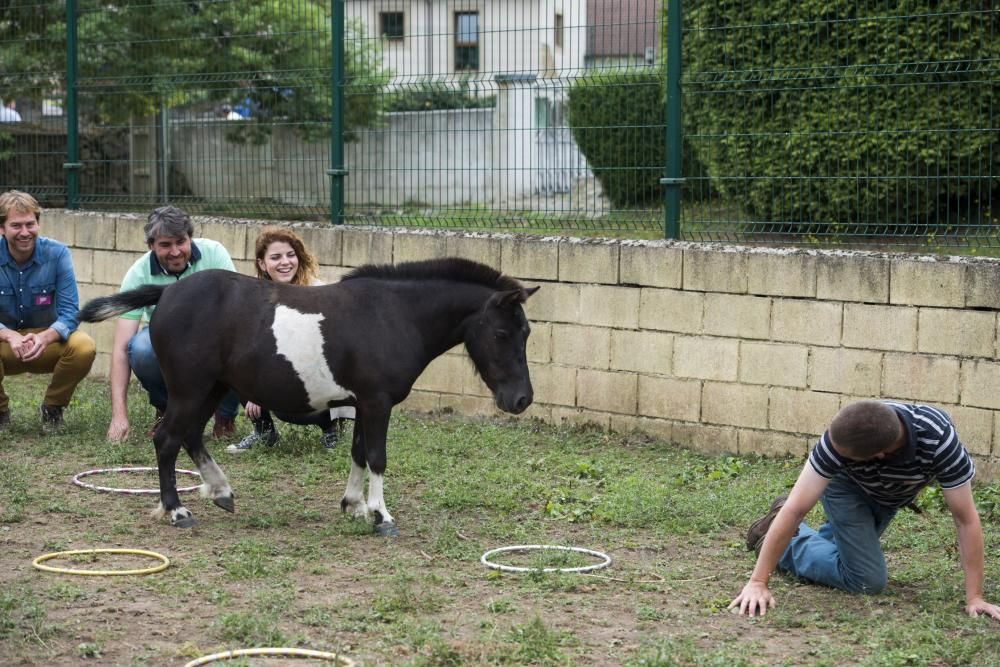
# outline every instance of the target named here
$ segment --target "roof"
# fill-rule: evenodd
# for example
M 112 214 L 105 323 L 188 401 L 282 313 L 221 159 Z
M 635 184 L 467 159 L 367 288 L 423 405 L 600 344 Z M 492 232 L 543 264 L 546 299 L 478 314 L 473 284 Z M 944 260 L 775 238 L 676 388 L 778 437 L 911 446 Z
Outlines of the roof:
M 587 0 L 587 47 L 586 54 L 591 57 L 624 56 L 644 56 L 646 47 L 653 47 L 658 49 L 660 41 L 659 33 L 662 22 L 661 0 Z

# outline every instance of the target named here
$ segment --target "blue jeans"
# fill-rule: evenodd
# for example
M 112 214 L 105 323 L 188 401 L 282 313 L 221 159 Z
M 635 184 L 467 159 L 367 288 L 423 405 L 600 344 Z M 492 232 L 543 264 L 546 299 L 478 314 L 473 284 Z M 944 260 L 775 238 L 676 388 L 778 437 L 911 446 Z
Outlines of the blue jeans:
M 887 570 L 880 544 L 880 536 L 896 514 L 896 509 L 885 507 L 869 497 L 855 482 L 843 475 L 837 475 L 830 483 L 821 498 L 828 521 L 816 531 L 801 523 L 798 535 L 793 538 L 778 563 L 779 569 L 813 582 L 854 593 L 878 593 L 885 588 L 887 581 Z
M 144 389 L 149 393 L 149 403 L 159 410 L 165 410 L 167 403 L 167 390 L 161 369 L 152 346 L 148 328 L 143 328 L 129 340 L 127 350 L 129 366 Z M 218 406 L 217 414 L 223 418 L 234 419 L 237 415 L 240 403 L 238 395 L 233 391 L 229 391 Z

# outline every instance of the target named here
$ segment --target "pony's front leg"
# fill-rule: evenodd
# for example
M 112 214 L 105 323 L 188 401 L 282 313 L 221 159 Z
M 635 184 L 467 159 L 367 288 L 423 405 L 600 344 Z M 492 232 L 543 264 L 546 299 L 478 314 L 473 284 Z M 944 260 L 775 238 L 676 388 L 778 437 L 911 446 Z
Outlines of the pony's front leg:
M 383 477 L 386 465 L 385 445 L 391 407 L 391 401 L 385 399 L 382 404 L 359 406 L 355 423 L 351 454 L 352 465 L 346 491 L 340 505 L 343 511 L 351 510 L 355 516 L 373 521 L 377 533 L 384 536 L 393 536 L 398 535 L 394 520 L 386 507 L 383 495 Z M 367 468 L 369 475 L 368 503 L 363 500 L 363 488 L 364 474 Z

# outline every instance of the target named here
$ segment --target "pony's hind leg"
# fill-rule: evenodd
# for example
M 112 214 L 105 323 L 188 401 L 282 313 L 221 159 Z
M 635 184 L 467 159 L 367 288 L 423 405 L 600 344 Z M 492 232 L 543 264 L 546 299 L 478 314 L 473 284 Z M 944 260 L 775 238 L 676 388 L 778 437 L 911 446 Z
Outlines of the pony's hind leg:
M 208 399 L 200 407 L 197 417 L 185 435 L 184 446 L 192 460 L 196 464 L 203 481 L 200 491 L 201 496 L 212 500 L 215 505 L 231 513 L 235 512 L 234 494 L 226 476 L 205 447 L 203 440 L 203 432 L 218 402 L 228 389 L 217 385 Z
M 177 457 L 182 444 L 182 439 L 175 431 L 174 422 L 165 418 L 154 436 L 154 443 L 156 450 L 160 489 L 160 503 L 153 516 L 161 517 L 168 514 L 172 526 L 183 528 L 189 528 L 195 525 L 193 514 L 181 504 L 176 485 L 176 474 L 175 470 Z

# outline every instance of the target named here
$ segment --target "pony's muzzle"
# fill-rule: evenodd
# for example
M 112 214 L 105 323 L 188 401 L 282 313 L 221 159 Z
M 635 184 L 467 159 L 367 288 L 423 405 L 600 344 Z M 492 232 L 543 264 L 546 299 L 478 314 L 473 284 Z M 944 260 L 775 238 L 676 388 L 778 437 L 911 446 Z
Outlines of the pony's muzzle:
M 519 414 L 523 412 L 530 406 L 533 401 L 533 396 L 530 390 L 527 392 L 513 392 L 509 394 L 505 392 L 498 392 L 496 395 L 496 403 L 499 408 L 504 411 L 513 414 Z

